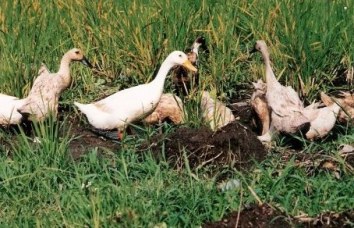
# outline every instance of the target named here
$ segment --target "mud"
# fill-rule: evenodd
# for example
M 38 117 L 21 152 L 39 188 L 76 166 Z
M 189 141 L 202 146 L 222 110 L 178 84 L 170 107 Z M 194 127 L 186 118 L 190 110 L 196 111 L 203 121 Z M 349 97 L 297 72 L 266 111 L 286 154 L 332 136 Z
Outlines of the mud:
M 219 167 L 234 167 L 240 170 L 247 170 L 251 168 L 255 162 L 260 162 L 265 159 L 267 152 L 262 144 L 250 129 L 239 122 L 235 121 L 213 133 L 209 128 L 205 127 L 194 129 L 182 127 L 177 129 L 176 131 L 166 136 L 160 135 L 152 138 L 148 145 L 144 145 L 145 148 L 149 147 L 155 156 L 162 157 L 161 150 L 164 145 L 164 154 L 167 160 L 176 168 L 184 168 L 188 162 L 189 167 L 194 168 L 200 168 L 204 166 Z
M 60 130 L 59 135 L 62 136 L 70 135 L 71 141 L 70 139 L 68 150 L 68 156 L 70 156 L 75 160 L 79 159 L 83 155 L 93 150 L 97 150 L 98 154 L 101 155 L 107 153 L 107 151 L 115 151 L 119 149 L 119 145 L 117 142 L 103 138 L 94 133 L 90 127 L 90 126 L 85 123 L 76 117 L 69 106 L 61 105 L 59 108 L 58 117 L 58 121 L 66 121 L 66 125 L 70 126 L 70 128 L 62 129 Z M 0 127 L 0 152 L 6 152 L 8 156 L 12 156 L 12 149 L 9 140 L 13 142 L 17 141 L 17 134 L 18 136 L 22 130 L 27 137 L 33 138 L 35 133 L 34 132 L 34 125 L 30 121 L 22 122 L 20 126 L 14 125 L 6 127 Z M 4 136 L 1 134 L 4 133 Z
M 115 141 L 110 140 L 103 138 L 105 137 L 100 137 L 92 131 L 92 130 L 89 126 L 85 127 L 79 120 L 72 120 L 71 129 L 70 133 L 74 138 L 69 144 L 69 154 L 74 160 L 78 160 L 80 157 L 93 150 L 97 150 L 97 154 L 104 154 L 108 151 L 112 151 L 112 152 L 116 151 L 120 148 L 119 144 Z
M 76 135 L 76 138 L 70 142 L 69 147 L 69 153 L 71 157 L 75 160 L 79 159 L 80 157 L 93 150 L 97 150 L 98 154 L 103 154 L 108 150 L 113 152 L 118 150 L 120 145 L 116 143 L 101 137 L 99 137 L 95 134 L 93 133 L 89 130 L 84 129 L 79 129 L 72 135 Z

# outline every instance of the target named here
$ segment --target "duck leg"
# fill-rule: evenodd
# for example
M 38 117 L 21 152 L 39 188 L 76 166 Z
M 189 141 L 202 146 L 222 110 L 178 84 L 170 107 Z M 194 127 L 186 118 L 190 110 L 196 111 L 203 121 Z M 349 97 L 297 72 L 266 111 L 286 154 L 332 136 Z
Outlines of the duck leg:
M 117 136 L 118 140 L 122 141 L 124 135 L 123 131 L 119 130 L 117 130 Z
M 102 137 L 106 139 L 112 140 L 114 141 L 121 140 L 123 136 L 122 131 L 118 130 L 117 132 L 114 130 L 104 130 L 92 127 L 91 126 L 88 130 L 97 135 Z
M 257 136 L 258 139 L 262 142 L 267 143 L 271 142 L 273 136 L 276 132 L 275 128 L 273 128 L 275 127 L 271 125 L 273 124 L 271 124 L 268 131 L 262 135 L 261 136 Z

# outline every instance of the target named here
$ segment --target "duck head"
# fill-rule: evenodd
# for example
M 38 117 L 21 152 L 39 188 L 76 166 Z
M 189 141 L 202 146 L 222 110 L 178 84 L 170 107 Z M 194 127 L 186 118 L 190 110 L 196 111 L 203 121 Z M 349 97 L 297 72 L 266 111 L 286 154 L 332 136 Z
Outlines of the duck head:
M 197 38 L 194 43 L 196 45 L 200 45 L 198 46 L 204 49 L 207 49 L 206 44 L 206 39 L 202 36 L 201 36 Z
M 166 59 L 170 64 L 175 65 L 181 65 L 188 69 L 189 70 L 194 71 L 192 72 L 197 72 L 197 68 L 193 66 L 191 62 L 188 59 L 188 57 L 184 52 L 180 51 L 173 51 Z
M 264 40 L 260 40 L 256 41 L 256 42 L 253 49 L 249 52 L 252 53 L 256 52 L 258 51 L 262 53 L 267 50 L 267 46 Z
M 87 58 L 86 58 L 81 50 L 77 48 L 74 48 L 70 50 L 66 53 L 66 55 L 70 60 L 75 61 L 79 61 L 85 65 L 91 68 L 93 68 L 92 64 L 89 62 Z
M 206 39 L 202 36 L 201 36 L 197 38 L 194 42 L 191 48 L 191 51 L 195 52 L 196 53 L 197 53 L 199 48 L 202 48 L 203 49 L 205 53 L 209 53 L 208 47 L 207 47 L 206 43 Z

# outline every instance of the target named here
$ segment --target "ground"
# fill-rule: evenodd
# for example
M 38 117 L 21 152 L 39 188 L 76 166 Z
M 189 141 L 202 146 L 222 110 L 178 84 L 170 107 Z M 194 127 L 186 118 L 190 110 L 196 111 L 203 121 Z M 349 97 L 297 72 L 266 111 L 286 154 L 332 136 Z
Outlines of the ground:
M 272 208 L 268 205 L 260 205 L 262 206 L 255 205 L 251 205 L 239 212 L 236 211 L 231 213 L 219 221 L 215 222 L 209 222 L 203 225 L 203 228 L 217 228 L 240 227 L 245 228 L 262 227 L 281 227 L 285 228 L 287 227 L 291 227 L 291 220 L 282 213 Z
M 240 170 L 247 170 L 256 162 L 260 162 L 266 157 L 267 153 L 264 147 L 256 137 L 255 133 L 253 132 L 246 126 L 237 121 L 235 121 L 215 132 L 206 127 L 194 129 L 183 127 L 178 128 L 175 132 L 166 136 L 160 135 L 152 139 L 149 146 L 155 155 L 161 154 L 161 145 L 164 144 L 166 158 L 172 163 L 174 167 L 179 168 L 185 167 L 187 159 L 188 161 L 188 165 L 192 168 L 200 168 L 204 166 L 215 166 L 219 167 L 226 166 L 233 166 Z
M 287 216 L 283 213 L 276 209 L 266 204 L 260 205 L 254 205 L 254 204 L 245 208 L 239 212 L 235 211 L 226 216 L 219 221 L 215 222 L 209 222 L 204 224 L 203 228 L 232 228 L 236 227 L 249 228 L 258 227 L 256 228 L 276 227 L 280 227 L 284 228 L 289 227 L 334 227 L 350 227 L 348 222 L 354 220 L 354 212 L 332 213 L 325 213 L 315 218 L 294 218 Z
M 73 121 L 71 127 L 72 125 L 72 133 L 75 138 L 70 142 L 69 147 L 70 154 L 74 160 L 78 159 L 87 152 L 91 149 L 97 149 L 100 155 L 107 150 L 115 151 L 119 148 L 119 144 L 116 142 L 105 138 L 96 134 L 88 127 L 84 127 L 77 121 Z
M 181 126 L 171 133 L 165 133 L 157 134 L 148 141 L 144 142 L 139 151 L 144 152 L 151 150 L 156 159 L 160 159 L 163 155 L 169 161 L 172 167 L 178 170 L 186 168 L 187 164 L 189 168 L 194 169 L 205 167 L 211 168 L 230 167 L 243 171 L 250 170 L 255 163 L 260 163 L 267 157 L 268 151 L 264 146 L 257 138 L 254 118 L 254 114 L 248 105 L 234 112 L 236 116 L 243 116 L 244 122 L 235 121 L 214 132 L 207 127 L 203 127 L 196 129 Z M 294 226 L 315 227 L 342 227 L 354 219 L 354 212 L 345 212 L 337 214 L 328 212 L 318 216 L 317 218 L 294 218 L 289 216 L 272 206 L 266 204 L 260 205 L 253 204 L 247 205 L 240 211 L 231 212 L 219 221 L 209 221 L 202 225 L 207 228 L 214 227 L 256 227 L 290 227 Z M 70 154 L 74 160 L 78 159 L 84 154 L 91 149 L 97 149 L 100 155 L 105 155 L 107 151 L 114 151 L 119 149 L 120 143 L 100 136 L 88 126 L 74 116 L 67 119 L 71 124 L 70 133 L 73 137 L 69 145 Z M 295 161 L 298 166 L 307 170 L 308 175 L 316 175 L 319 171 L 324 170 L 331 172 L 334 175 L 340 175 L 344 168 L 337 161 L 331 160 L 324 154 L 319 153 L 315 154 L 301 153 L 301 151 L 285 150 L 281 158 L 286 164 L 295 153 Z M 354 157 L 353 153 L 345 155 L 346 164 L 350 167 L 354 167 Z M 31 134 L 31 128 L 25 123 L 26 134 Z M 14 126 L 11 131 L 16 134 L 18 129 Z M 164 154 L 161 153 L 162 146 L 164 146 Z M 61 115 L 68 110 L 62 110 Z

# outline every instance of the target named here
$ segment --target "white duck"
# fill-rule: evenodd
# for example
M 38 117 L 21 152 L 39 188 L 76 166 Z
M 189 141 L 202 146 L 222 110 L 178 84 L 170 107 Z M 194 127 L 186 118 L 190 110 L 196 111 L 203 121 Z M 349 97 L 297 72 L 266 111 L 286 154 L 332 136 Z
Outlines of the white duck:
M 270 59 L 269 54 L 266 43 L 262 40 L 258 40 L 255 45 L 254 51 L 258 51 L 261 52 L 265 65 L 266 77 L 266 99 L 271 110 L 271 124 L 270 131 L 275 130 L 281 132 L 294 133 L 300 130 L 303 126 L 308 125 L 309 121 L 307 117 L 302 113 L 304 108 L 303 104 L 298 95 L 290 86 L 286 87 L 281 85 L 276 78 L 271 67 Z
M 17 124 L 21 123 L 23 117 L 17 110 L 17 108 L 24 104 L 24 99 L 20 99 L 16 97 L 10 96 L 4 94 L 0 94 L 0 125 L 4 126 L 13 124 Z
M 92 67 L 92 66 L 85 57 L 80 49 L 74 48 L 65 53 L 61 60 L 59 71 L 56 73 L 50 73 L 46 66 L 43 63 L 39 71 L 39 75 L 35 80 L 33 85 L 29 93 L 28 97 L 26 97 L 24 102 L 18 109 L 19 112 L 24 114 L 26 113 L 33 117 L 38 121 L 42 120 L 50 113 L 57 115 L 58 107 L 58 103 L 61 92 L 70 86 L 71 81 L 70 68 L 70 63 L 73 61 L 80 61 L 87 66 Z
M 190 62 L 186 54 L 180 51 L 174 51 L 168 56 L 162 64 L 155 79 L 149 83 L 140 85 L 123 90 L 101 100 L 90 104 L 81 104 L 75 101 L 74 103 L 86 116 L 90 124 L 96 128 L 104 130 L 113 129 L 118 129 L 118 138 L 122 137 L 121 131 L 122 131 L 131 123 L 147 116 L 156 108 L 162 94 L 166 77 L 171 68 L 178 65 L 182 65 L 194 72 L 198 71 Z
M 326 107 L 318 108 L 316 104 L 312 105 L 309 106 L 304 109 L 304 114 L 310 121 L 310 128 L 305 134 L 307 139 L 312 140 L 324 137 L 325 136 L 331 131 L 335 124 L 337 119 L 337 117 L 341 109 L 341 108 L 336 102 L 332 102 L 332 104 L 331 104 Z M 325 94 L 326 93 L 321 92 L 321 100 L 323 101 L 325 100 L 330 101 L 331 99 L 330 97 Z

